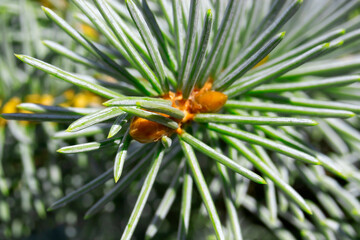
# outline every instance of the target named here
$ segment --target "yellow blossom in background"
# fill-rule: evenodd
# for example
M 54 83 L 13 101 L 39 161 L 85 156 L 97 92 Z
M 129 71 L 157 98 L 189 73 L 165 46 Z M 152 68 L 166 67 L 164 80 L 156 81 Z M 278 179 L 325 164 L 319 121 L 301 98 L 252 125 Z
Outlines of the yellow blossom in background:
M 75 91 L 71 89 L 67 90 L 63 93 L 63 95 L 67 101 L 68 101 L 72 100 L 75 96 Z
M 80 28 L 82 32 L 83 32 L 85 36 L 89 37 L 91 40 L 98 41 L 99 39 L 99 33 L 92 27 L 87 24 L 84 24 L 84 23 L 80 25 Z
M 54 101 L 54 97 L 53 96 L 48 94 L 44 94 L 43 96 L 42 94 L 41 101 L 40 103 L 44 105 L 53 105 Z
M 54 6 L 51 1 L 47 0 L 38 0 L 39 3 L 43 6 L 49 8 L 54 9 Z
M 37 2 L 42 6 L 55 10 L 64 11 L 69 7 L 69 4 L 67 0 L 34 0 Z
M 66 102 L 59 104 L 60 106 L 65 107 L 77 107 L 82 108 L 90 106 L 99 106 L 102 104 L 103 100 L 102 98 L 92 93 L 87 91 L 83 91 L 75 94 L 74 90 L 71 90 L 71 89 L 64 92 L 63 95 L 66 100 Z
M 13 113 L 17 112 L 17 110 L 16 106 L 21 103 L 21 102 L 20 98 L 16 97 L 12 97 L 7 103 L 6 102 L 0 111 L 0 113 Z M 6 120 L 2 118 L 0 118 L 0 126 L 4 126 L 6 124 Z
M 46 105 L 52 105 L 54 102 L 54 97 L 48 94 L 41 95 L 37 94 L 30 94 L 25 96 L 24 100 L 26 100 L 23 102 L 32 103 Z M 20 98 L 16 97 L 12 97 L 7 103 L 6 102 L 0 112 L 3 113 L 18 113 L 16 112 L 25 113 L 31 113 L 31 112 L 23 110 L 18 110 L 17 107 L 21 102 Z M 4 126 L 6 124 L 6 120 L 1 118 L 0 121 L 0 126 Z M 24 124 L 28 124 L 31 122 L 27 121 L 20 121 L 20 123 Z
M 26 96 L 25 97 L 25 102 L 39 104 L 48 105 L 52 105 L 54 102 L 54 97 L 48 94 L 41 95 L 37 94 L 30 94 Z
M 85 91 L 77 94 L 76 95 L 73 102 L 73 106 L 75 107 L 79 107 L 96 106 L 101 105 L 103 101 L 102 100 L 100 97 L 94 94 L 87 91 Z
M 76 94 L 74 90 L 70 89 L 63 93 L 64 99 L 65 97 L 65 101 L 58 106 L 67 107 L 76 107 L 81 108 L 93 106 L 93 107 L 97 107 L 101 106 L 104 101 L 104 99 L 88 91 L 83 91 Z M 44 95 L 36 94 L 30 94 L 25 96 L 23 102 L 30 103 L 46 105 L 50 106 L 54 104 L 55 100 L 53 96 L 49 94 L 42 94 Z M 29 111 L 16 109 L 18 104 L 22 103 L 21 99 L 17 97 L 13 97 L 7 102 L 4 105 L 0 111 L 0 113 L 33 113 Z M 0 126 L 6 125 L 6 120 L 0 117 Z M 30 123 L 29 121 L 18 121 L 22 124 L 26 125 Z M 0 100 L 0 107 L 2 103 Z

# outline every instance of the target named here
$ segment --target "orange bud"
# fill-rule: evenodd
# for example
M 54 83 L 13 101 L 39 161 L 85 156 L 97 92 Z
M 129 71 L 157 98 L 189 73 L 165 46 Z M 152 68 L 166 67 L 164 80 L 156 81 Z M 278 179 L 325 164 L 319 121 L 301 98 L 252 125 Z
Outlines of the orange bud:
M 187 123 L 193 120 L 194 116 L 198 113 L 210 113 L 219 111 L 227 101 L 227 95 L 223 94 L 223 93 L 211 90 L 212 84 L 211 78 L 201 89 L 194 89 L 189 98 L 184 100 L 181 90 L 175 93 L 171 92 L 162 97 L 165 99 L 172 101 L 172 107 L 176 108 L 184 112 L 184 119 L 172 119 L 178 122 L 180 128 L 174 130 L 155 122 L 150 121 L 142 118 L 136 117 L 132 120 L 130 127 L 130 134 L 134 140 L 143 143 L 155 142 L 159 140 L 164 136 L 171 136 L 173 133 L 182 134 L 182 128 Z M 166 117 L 170 117 L 166 115 L 158 113 Z
M 195 102 L 201 107 L 198 107 L 198 112 L 205 113 L 211 113 L 219 111 L 227 101 L 227 95 L 224 94 L 220 92 L 214 91 L 210 90 L 212 91 L 206 91 L 199 94 L 195 95 Z
M 133 139 L 141 143 L 147 143 L 154 142 L 159 140 L 164 136 L 170 136 L 176 131 L 156 122 L 151 121 L 143 118 L 135 117 L 134 117 L 130 125 L 130 134 Z

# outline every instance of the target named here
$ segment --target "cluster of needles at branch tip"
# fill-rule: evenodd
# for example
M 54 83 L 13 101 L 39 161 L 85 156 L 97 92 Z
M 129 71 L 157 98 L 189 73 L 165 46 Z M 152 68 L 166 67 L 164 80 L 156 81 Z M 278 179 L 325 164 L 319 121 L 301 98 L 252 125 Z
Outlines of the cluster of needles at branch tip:
M 15 55 L 34 69 L 11 60 L 12 44 L 4 43 L 5 59 L 0 56 L 0 105 L 5 104 L 0 116 L 8 120 L 56 122 L 60 124 L 19 124 L 13 121 L 0 121 L 0 223 L 3 215 L 3 186 L 11 182 L 18 185 L 27 180 L 36 208 L 42 192 L 32 187 L 35 179 L 40 187 L 43 182 L 45 165 L 52 167 L 46 172 L 53 188 L 53 166 L 57 167 L 57 154 L 50 155 L 51 163 L 39 165 L 36 156 L 39 139 L 45 142 L 50 153 L 70 154 L 69 162 L 64 171 L 64 195 L 51 205 L 49 210 L 54 210 L 78 199 L 80 207 L 90 207 L 85 214 L 85 220 L 96 215 L 110 203 L 122 210 L 111 216 L 122 221 L 129 214 L 127 224 L 122 224 L 122 240 L 173 237 L 175 211 L 179 213 L 177 239 L 212 238 L 241 240 L 260 235 L 260 231 L 242 231 L 242 219 L 267 229 L 275 239 L 359 239 L 360 203 L 360 131 L 360 78 L 358 70 L 360 66 L 360 0 L 122 0 L 70 0 L 78 9 L 73 20 L 51 8 L 43 7 L 46 17 L 57 27 L 55 37 L 41 41 L 50 52 L 38 54 L 36 41 L 16 30 L 15 39 L 14 50 L 20 51 L 19 35 L 24 42 L 24 52 L 30 55 Z M 17 158 L 21 158 L 24 172 L 19 181 L 6 176 Z M 34 34 L 32 21 L 25 21 L 31 14 L 20 7 L 20 27 Z M 51 102 L 29 100 L 27 94 L 34 92 L 41 96 L 52 95 Z M 62 87 L 41 75 L 41 71 L 76 87 Z M 12 17 L 0 23 L 5 34 L 4 22 L 8 22 L 11 30 L 17 27 Z M 207 218 L 214 230 L 204 232 L 202 227 Z M 81 177 L 82 181 L 67 181 L 69 174 Z M 82 204 L 89 196 L 95 199 L 94 204 Z M 144 225 L 152 214 L 152 220 L 145 233 Z M 17 79 L 13 78 L 18 67 L 23 68 Z M 64 62 L 57 59 L 57 55 L 66 58 Z M 19 218 L 9 213 L 9 220 Z M 29 52 L 27 44 L 36 47 Z M 46 212 L 45 203 L 39 213 Z M 160 229 L 161 222 L 169 227 Z M 30 77 L 22 82 L 25 73 Z M 98 238 L 91 233 L 88 239 Z M 49 183 L 40 190 L 48 190 Z M 91 168 L 85 170 L 85 161 Z M 15 83 L 12 91 L 6 90 Z M 4 151 L 11 148 L 11 155 Z M 41 168 L 38 175 L 35 166 Z M 8 76 L 10 81 L 1 81 Z M 27 3 L 35 1 L 18 0 Z
M 135 116 L 131 122 L 129 134 L 133 137 L 132 138 L 142 143 L 148 143 L 158 141 L 164 136 L 170 137 L 175 132 L 181 134 L 183 125 L 193 120 L 196 113 L 213 113 L 219 111 L 227 101 L 227 94 L 212 90 L 212 80 L 208 80 L 202 88 L 200 89 L 195 88 L 192 92 L 188 99 L 183 98 L 181 90 L 175 93 L 171 91 L 162 98 L 172 102 L 172 107 L 176 108 L 184 112 L 184 118 L 178 119 L 169 116 L 165 114 L 158 113 L 179 123 L 179 129 L 172 129 L 159 123 Z

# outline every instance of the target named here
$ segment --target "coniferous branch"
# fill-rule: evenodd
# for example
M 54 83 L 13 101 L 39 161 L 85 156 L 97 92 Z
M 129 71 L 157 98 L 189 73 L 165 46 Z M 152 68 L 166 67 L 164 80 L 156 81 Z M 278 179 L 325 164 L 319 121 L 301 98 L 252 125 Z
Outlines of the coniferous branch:
M 176 202 L 180 203 L 177 239 L 193 238 L 197 233 L 196 227 L 192 227 L 190 216 L 197 215 L 199 202 L 204 205 L 217 239 L 242 239 L 241 209 L 247 209 L 251 214 L 250 218 L 258 218 L 277 239 L 313 238 L 354 239 L 358 236 L 356 228 L 360 211 L 358 161 L 357 154 L 360 150 L 360 124 L 356 116 L 359 112 L 359 86 L 357 46 L 360 32 L 357 28 L 359 17 L 350 18 L 355 8 L 359 6 L 359 1 L 328 1 L 326 5 L 315 1 L 290 0 L 258 1 L 172 1 L 168 0 L 153 1 L 73 0 L 74 5 L 81 11 L 74 20 L 86 25 L 95 32 L 95 38 L 79 28 L 75 28 L 73 22 L 49 8 L 43 7 L 46 16 L 64 32 L 63 37 L 69 40 L 47 38 L 42 44 L 69 64 L 65 66 L 39 56 L 31 57 L 36 51 L 28 47 L 31 41 L 23 40 L 25 55 L 15 55 L 23 62 L 39 70 L 31 75 L 27 81 L 32 90 L 42 88 L 30 82 L 41 71 L 99 96 L 97 104 L 80 106 L 62 102 L 65 94 L 54 98 L 55 107 L 40 101 L 34 102 L 21 99 L 6 100 L 1 116 L 6 119 L 59 122 L 57 126 L 41 125 L 55 137 L 49 143 L 49 148 L 60 153 L 91 153 L 91 158 L 102 157 L 101 171 L 95 178 L 54 203 L 49 210 L 61 207 L 102 186 L 109 190 L 88 209 L 84 218 L 92 217 L 124 190 L 135 188 L 137 199 L 121 239 L 131 239 L 136 228 L 140 230 L 142 213 L 151 193 L 161 202 L 150 207 L 154 217 L 147 228 L 141 228 L 147 238 L 156 237 L 166 216 L 172 216 Z M 4 125 L 18 141 L 28 189 L 34 196 L 34 205 L 39 216 L 44 216 L 44 204 L 39 197 L 39 183 L 36 179 L 29 133 L 35 134 L 34 127 L 0 120 L 0 139 L 5 139 Z M 0 194 L 8 194 L 1 162 L 3 144 L 0 140 Z M 164 195 L 159 196 L 158 186 L 166 188 Z M 24 13 L 21 21 L 34 22 Z M 56 130 L 64 127 L 63 123 L 71 123 L 66 131 Z M 15 64 L 4 73 L 11 76 Z M 201 197 L 193 190 L 193 180 Z M 113 175 L 116 183 L 109 184 Z M 217 208 L 219 202 L 226 208 Z M 147 143 L 141 148 L 138 142 Z M 28 25 L 22 28 L 29 32 Z

